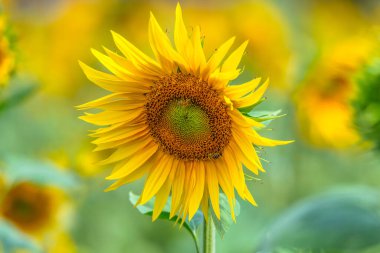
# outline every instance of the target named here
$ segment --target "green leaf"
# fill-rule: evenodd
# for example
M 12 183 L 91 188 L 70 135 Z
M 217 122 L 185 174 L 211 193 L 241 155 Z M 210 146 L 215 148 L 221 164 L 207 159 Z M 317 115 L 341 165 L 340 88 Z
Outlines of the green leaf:
M 280 110 L 272 111 L 253 111 L 250 113 L 245 113 L 244 115 L 253 119 L 259 122 L 261 122 L 265 124 L 265 125 L 269 125 L 270 124 L 272 120 L 286 116 L 286 114 L 279 114 L 282 112 L 281 108 Z
M 38 184 L 47 185 L 53 185 L 61 188 L 67 190 L 71 190 L 79 187 L 79 179 L 73 174 L 68 171 L 65 171 L 56 167 L 55 165 L 49 162 L 29 159 L 27 158 L 15 156 L 8 156 L 3 159 L 4 165 L 0 167 L 0 171 L 3 170 L 7 179 L 11 182 L 15 183 L 25 181 L 30 181 Z
M 234 225 L 234 221 L 232 219 L 230 206 L 227 198 L 224 193 L 220 193 L 219 197 L 220 207 L 220 221 L 215 215 L 213 211 L 212 214 L 212 218 L 215 225 L 216 229 L 221 237 L 223 238 L 225 234 L 230 228 L 233 223 Z M 236 218 L 240 213 L 240 206 L 239 202 L 235 199 L 235 205 L 234 210 Z
M 34 94 L 37 90 L 37 85 L 24 85 L 21 87 L 19 87 L 8 95 L 0 99 L 0 113 L 15 106 L 16 106 L 21 103 Z M 12 85 L 14 84 L 10 84 L 10 86 Z
M 190 221 L 187 219 L 184 221 L 183 226 L 191 235 L 194 241 L 196 248 L 197 252 L 200 253 L 199 243 L 197 233 L 198 228 L 203 222 L 204 218 L 202 212 L 197 211 L 192 220 Z M 130 192 L 129 197 L 130 202 L 137 208 L 139 212 L 145 215 L 151 216 L 153 215 L 154 201 L 153 199 L 143 205 L 135 205 L 140 197 L 140 196 Z M 169 197 L 167 202 L 162 212 L 158 218 L 164 220 L 169 220 L 167 221 L 182 223 L 182 219 L 177 216 L 172 217 L 171 219 L 169 218 L 170 214 L 170 208 L 171 198 Z
M 254 108 L 263 102 L 268 98 L 264 97 L 262 98 L 256 103 L 250 106 L 246 107 L 238 108 L 239 111 L 244 114 L 246 113 L 250 113 Z
M 364 187 L 350 187 L 337 189 L 314 197 L 301 202 L 297 204 L 282 214 L 265 233 L 261 243 L 257 251 L 268 252 L 273 252 L 275 248 L 300 249 L 310 250 L 312 252 L 379 252 L 380 232 L 380 193 L 376 190 Z M 373 251 L 369 249 L 378 249 Z
M 18 250 L 23 249 L 28 250 L 28 252 L 38 253 L 42 252 L 42 251 L 32 239 L 22 233 L 16 228 L 12 225 L 4 220 L 0 220 L 0 251 L 6 253 L 10 253 L 15 252 Z M 3 250 L 4 251 L 1 251 L 1 245 Z

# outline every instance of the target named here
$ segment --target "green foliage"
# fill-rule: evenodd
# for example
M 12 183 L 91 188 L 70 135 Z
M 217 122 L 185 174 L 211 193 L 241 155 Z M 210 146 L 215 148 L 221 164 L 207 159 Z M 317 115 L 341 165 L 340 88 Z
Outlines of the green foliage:
M 220 205 L 220 210 L 221 216 L 219 220 L 212 211 L 212 216 L 210 217 L 213 221 L 216 229 L 222 238 L 230 228 L 234 221 L 232 220 L 230 206 L 227 197 L 222 192 L 219 199 Z M 183 223 L 183 227 L 190 233 L 193 239 L 196 246 L 197 252 L 200 252 L 199 249 L 200 248 L 198 236 L 198 230 L 200 226 L 204 221 L 204 217 L 201 211 L 197 211 L 197 212 L 190 222 L 187 218 Z M 177 215 L 169 219 L 171 198 L 170 196 L 162 212 L 159 217 L 159 219 L 166 220 L 173 222 L 177 222 L 182 225 L 182 220 Z M 145 215 L 152 216 L 153 212 L 154 204 L 154 200 L 152 200 L 147 203 L 143 205 L 137 205 L 136 207 L 140 213 Z M 140 196 L 136 195 L 131 192 L 129 194 L 129 201 L 135 206 Z M 236 216 L 240 215 L 240 204 L 236 200 L 234 210 Z
M 363 68 L 357 77 L 357 86 L 358 92 L 353 102 L 353 106 L 355 110 L 355 122 L 358 129 L 364 138 L 374 143 L 377 150 L 380 150 L 380 58 L 376 58 Z
M 200 252 L 199 247 L 199 243 L 197 230 L 202 223 L 204 219 L 203 214 L 198 210 L 191 221 L 187 220 L 183 221 L 183 226 L 191 235 L 193 239 L 198 253 Z M 171 198 L 169 198 L 162 212 L 158 218 L 164 220 L 168 220 L 172 222 L 177 222 L 182 225 L 182 219 L 177 216 L 175 216 L 170 219 L 170 208 Z M 153 215 L 154 201 L 150 200 L 149 202 L 143 205 L 136 205 L 139 212 L 145 215 L 151 216 Z M 129 194 L 129 201 L 135 206 L 140 196 L 133 194 L 131 191 Z
M 248 113 L 252 112 L 253 109 L 262 103 L 268 98 L 264 97 L 262 98 L 256 103 L 247 107 L 238 108 L 239 111 L 244 114 L 248 114 Z
M 253 111 L 249 113 L 244 113 L 244 115 L 257 121 L 257 122 L 261 122 L 265 125 L 267 126 L 268 125 L 275 119 L 280 118 L 284 116 L 286 116 L 286 114 L 281 114 L 282 110 L 280 109 L 281 110 L 271 111 Z
M 9 86 L 6 91 L 6 94 L 1 94 L 0 99 L 0 114 L 4 111 L 20 104 L 33 95 L 37 91 L 38 87 L 38 85 L 33 81 L 18 77 L 14 77 L 10 82 Z
M 213 211 L 212 214 L 212 218 L 215 225 L 217 231 L 219 235 L 223 238 L 225 234 L 230 228 L 231 226 L 234 222 L 232 219 L 230 206 L 227 198 L 225 194 L 221 193 L 220 193 L 219 197 L 220 209 L 220 221 L 215 215 Z M 235 201 L 234 212 L 236 217 L 239 216 L 240 212 L 240 205 L 238 201 L 237 200 Z
M 264 252 L 271 252 L 275 249 L 292 249 L 295 251 L 277 251 L 281 252 L 356 252 L 365 252 L 380 243 L 380 192 L 365 188 L 344 188 L 335 191 L 329 192 L 302 202 L 281 215 L 268 230 L 264 239 L 261 244 L 260 249 Z
M 77 188 L 79 185 L 79 181 L 77 177 L 73 174 L 67 171 L 64 171 L 58 168 L 52 163 L 36 160 L 29 159 L 16 156 L 9 156 L 4 158 L 4 165 L 0 166 L 0 171 L 3 171 L 8 181 L 14 183 L 26 181 L 33 182 L 38 184 L 47 185 L 51 185 L 59 187 L 66 190 L 71 190 Z

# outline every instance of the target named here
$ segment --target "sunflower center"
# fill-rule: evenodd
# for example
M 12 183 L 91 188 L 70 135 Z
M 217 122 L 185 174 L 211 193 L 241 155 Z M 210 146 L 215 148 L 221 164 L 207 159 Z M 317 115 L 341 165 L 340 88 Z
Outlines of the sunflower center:
M 2 215 L 13 222 L 19 227 L 24 230 L 31 231 L 40 229 L 44 227 L 48 223 L 51 218 L 51 201 L 48 195 L 48 193 L 36 186 L 28 183 L 21 183 L 10 190 L 10 191 L 5 197 L 2 204 L 1 211 Z
M 192 103 L 190 99 L 180 99 L 171 101 L 164 112 L 164 120 L 167 122 L 168 130 L 172 131 L 172 133 L 185 142 L 190 144 L 200 139 L 205 139 L 211 134 L 208 116 L 204 110 L 200 107 Z
M 145 109 L 150 132 L 153 137 L 160 145 L 164 151 L 183 160 L 201 160 L 216 159 L 222 155 L 224 148 L 228 143 L 231 136 L 231 120 L 227 110 L 227 106 L 217 91 L 211 88 L 209 84 L 192 75 L 186 74 L 179 73 L 164 77 L 154 82 L 151 92 L 147 93 L 147 101 L 145 105 Z

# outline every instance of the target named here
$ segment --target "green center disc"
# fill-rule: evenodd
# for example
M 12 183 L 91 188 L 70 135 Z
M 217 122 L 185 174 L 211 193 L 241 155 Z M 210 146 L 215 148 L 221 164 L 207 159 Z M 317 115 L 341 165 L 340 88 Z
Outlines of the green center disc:
M 208 116 L 204 110 L 199 106 L 192 103 L 190 99 L 178 99 L 170 102 L 166 110 L 165 115 L 165 121 L 167 122 L 170 129 L 180 140 L 186 143 L 192 143 L 201 141 L 207 138 L 211 133 Z

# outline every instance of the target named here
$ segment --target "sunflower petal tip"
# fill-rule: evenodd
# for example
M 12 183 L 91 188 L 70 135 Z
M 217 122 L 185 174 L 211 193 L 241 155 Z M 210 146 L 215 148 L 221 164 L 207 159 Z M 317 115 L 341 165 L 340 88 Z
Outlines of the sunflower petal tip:
M 114 30 L 110 30 L 111 36 L 115 39 L 116 36 L 118 35 Z
M 105 189 L 104 188 L 104 192 L 109 192 L 114 190 L 117 189 L 111 186 L 113 185 L 110 186 Z
M 152 11 L 150 11 L 150 18 L 151 20 L 155 20 L 155 17 Z

